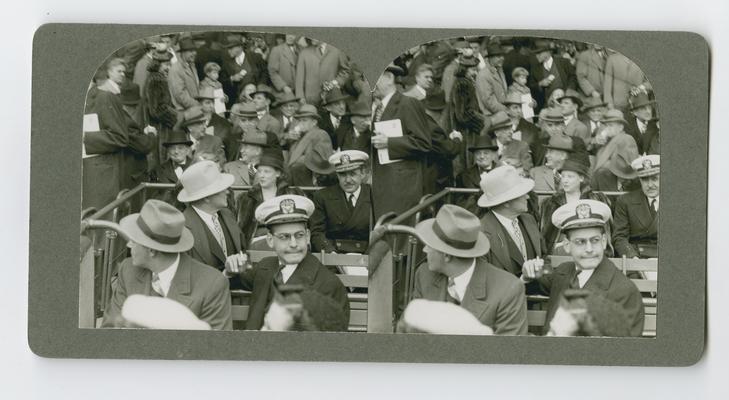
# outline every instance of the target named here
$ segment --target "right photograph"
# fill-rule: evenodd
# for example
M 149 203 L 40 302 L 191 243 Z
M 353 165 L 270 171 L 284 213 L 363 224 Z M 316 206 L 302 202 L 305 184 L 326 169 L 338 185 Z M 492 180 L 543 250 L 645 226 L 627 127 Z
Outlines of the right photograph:
M 638 65 L 618 50 L 593 43 L 544 37 L 466 36 L 425 43 L 404 51 L 388 65 L 373 86 L 371 142 L 373 229 L 369 243 L 368 332 L 393 333 L 622 337 L 655 337 L 657 313 L 658 235 L 660 179 L 660 134 L 659 111 L 651 84 Z

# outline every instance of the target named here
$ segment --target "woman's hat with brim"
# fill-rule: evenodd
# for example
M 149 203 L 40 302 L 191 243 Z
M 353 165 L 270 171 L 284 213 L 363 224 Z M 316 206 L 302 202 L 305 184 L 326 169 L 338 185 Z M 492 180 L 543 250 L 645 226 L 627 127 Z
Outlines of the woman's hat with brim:
M 520 197 L 532 191 L 535 185 L 534 181 L 530 179 L 522 177 L 514 167 L 509 165 L 505 165 L 496 168 L 481 176 L 480 186 L 483 193 L 478 200 L 478 207 L 492 207 Z
M 590 177 L 590 171 L 589 166 L 584 163 L 572 158 L 567 158 L 563 163 L 562 167 L 557 171 L 560 173 L 564 171 L 571 171 L 579 174 L 585 177 Z
M 563 205 L 553 212 L 551 219 L 554 226 L 563 231 L 582 228 L 603 227 L 612 217 L 610 207 L 606 204 L 597 200 L 585 199 L 580 200 Z
M 294 116 L 297 119 L 307 118 L 312 118 L 318 120 L 320 119 L 320 117 L 315 106 L 308 104 L 303 104 L 299 109 Z
M 206 160 L 195 163 L 186 169 L 180 177 L 180 182 L 183 188 L 179 193 L 177 197 L 178 201 L 185 203 L 193 202 L 218 193 L 229 188 L 233 183 L 235 179 L 233 175 L 225 173 L 221 173 L 218 166 L 215 162 Z
M 473 144 L 467 148 L 472 152 L 483 149 L 490 150 L 494 150 L 494 151 L 498 150 L 498 146 L 492 138 L 486 135 L 480 135 L 476 137 L 476 138 Z
M 284 168 L 284 160 L 282 155 L 278 152 L 273 149 L 269 151 L 264 151 L 255 166 L 257 168 L 261 166 L 267 166 L 278 170 L 279 171 L 283 172 Z
M 329 161 L 330 156 L 335 153 L 334 152 L 329 145 L 318 144 L 309 151 L 306 155 L 304 161 L 305 166 L 314 173 L 321 175 L 328 175 L 334 173 L 335 168 Z
M 490 249 L 489 240 L 481 230 L 480 220 L 472 213 L 458 206 L 447 204 L 442 206 L 435 217 L 421 222 L 414 228 L 425 245 L 433 249 L 453 256 L 465 258 L 473 258 L 482 256 L 488 253 Z
M 162 144 L 165 147 L 177 144 L 182 144 L 190 146 L 194 143 L 190 139 L 188 133 L 178 130 L 172 130 Z
M 340 89 L 335 87 L 328 91 L 323 95 L 323 99 L 322 106 L 326 106 L 333 103 L 346 100 L 350 98 L 347 94 L 343 93 Z
M 185 226 L 185 217 L 181 212 L 171 205 L 159 200 L 151 199 L 145 203 L 139 213 L 132 214 L 122 218 L 119 224 L 131 241 L 148 248 L 167 253 L 179 253 L 188 251 L 194 246 L 194 239 L 192 233 Z

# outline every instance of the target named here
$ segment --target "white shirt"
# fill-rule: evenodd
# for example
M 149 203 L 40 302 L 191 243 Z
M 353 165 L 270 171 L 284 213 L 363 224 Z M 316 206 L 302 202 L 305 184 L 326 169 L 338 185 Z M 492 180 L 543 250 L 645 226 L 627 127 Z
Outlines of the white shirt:
M 358 198 L 361 192 L 361 187 L 362 186 L 358 187 L 356 191 L 352 193 L 349 193 L 345 192 L 345 199 L 353 205 L 357 203 Z M 354 204 L 351 203 L 349 199 L 350 195 L 354 195 Z
M 243 51 L 242 53 L 235 58 L 235 62 L 240 66 L 244 63 L 245 57 L 245 52 Z
M 220 243 L 220 239 L 225 240 L 224 236 L 223 238 L 218 238 L 218 232 L 213 221 L 213 214 L 208 213 L 192 205 L 193 210 L 198 214 L 203 221 L 219 242 L 221 248 L 225 249 L 225 243 Z M 222 223 L 220 226 L 222 230 Z
M 333 128 L 336 129 L 339 127 L 340 123 L 340 117 L 337 117 L 332 114 L 329 115 Z
M 159 280 L 164 296 L 166 297 L 168 293 L 171 286 L 172 281 L 178 268 L 180 258 L 179 253 L 175 260 L 169 267 L 162 271 L 158 273 Z
M 580 288 L 584 288 L 585 285 L 594 272 L 594 269 L 590 269 L 588 270 L 583 270 L 579 272 L 577 276 Z
M 462 301 L 464 297 L 470 281 L 472 277 L 475 267 L 476 260 L 474 259 L 470 267 L 465 271 L 461 274 L 453 278 L 454 286 L 455 291 L 457 296 L 453 296 L 460 302 Z
M 655 210 L 658 211 L 659 207 L 659 196 L 658 196 L 654 198 L 647 197 L 649 208 L 651 205 L 651 203 L 654 199 L 655 201 Z
M 291 276 L 295 271 L 298 265 L 296 264 L 286 264 L 281 270 L 282 277 L 283 283 L 285 283 L 289 280 Z
M 484 69 L 486 66 L 486 62 L 484 59 L 483 55 L 479 52 L 476 53 L 476 58 L 478 58 L 479 62 L 478 66 L 476 67 L 480 70 Z
M 180 166 L 176 166 L 178 167 L 175 167 L 174 171 L 178 179 L 180 178 L 183 173 L 184 172 L 182 167 Z
M 353 128 L 354 137 L 357 138 L 362 134 L 354 127 Z
M 510 219 L 494 211 L 494 214 L 502 225 L 506 230 L 516 245 L 519 246 L 520 242 L 514 230 L 514 227 L 512 223 L 513 219 Z M 526 242 L 527 238 L 525 237 L 524 232 L 521 232 L 521 237 L 525 247 L 523 250 L 526 254 Z
M 564 116 L 565 120 L 565 125 L 568 125 L 570 123 L 573 118 L 574 120 L 574 114 L 569 114 L 571 115 L 566 115 Z
M 422 94 L 423 97 L 426 97 L 427 95 L 426 90 L 421 87 L 420 86 L 416 84 L 414 87 L 418 92 Z
M 550 55 L 550 57 L 542 63 L 543 67 L 548 71 L 550 71 L 552 67 L 553 63 L 553 59 Z
M 497 153 L 500 157 L 501 156 L 504 150 L 505 146 L 506 145 L 502 144 L 497 138 L 496 143 L 498 148 Z
M 599 122 L 593 121 L 591 119 L 590 124 L 590 131 L 593 132 L 597 130 L 595 129 L 598 129 L 600 125 L 599 126 Z
M 387 95 L 381 100 L 382 107 L 383 113 L 386 108 L 389 102 L 393 95 L 394 95 L 395 91 L 393 91 L 393 92 Z M 374 108 L 373 110 L 373 117 L 374 115 Z
M 636 118 L 637 126 L 640 133 L 643 134 L 646 132 L 647 128 L 647 123 L 640 120 L 641 119 Z
M 257 111 L 257 118 L 260 120 L 266 113 L 266 111 L 264 110 L 260 111 Z

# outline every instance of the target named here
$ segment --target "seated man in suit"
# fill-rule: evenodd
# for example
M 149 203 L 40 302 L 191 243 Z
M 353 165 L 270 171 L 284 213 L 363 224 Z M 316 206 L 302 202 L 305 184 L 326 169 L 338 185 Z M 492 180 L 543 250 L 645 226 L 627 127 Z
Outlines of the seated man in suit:
M 327 133 L 318 127 L 320 117 L 316 109 L 313 105 L 306 104 L 301 107 L 295 115 L 297 124 L 294 130 L 289 133 L 288 137 L 291 141 L 289 147 L 289 155 L 286 165 L 286 171 L 290 179 L 290 183 L 294 186 L 310 186 L 313 178 L 312 171 L 307 168 L 305 164 L 306 155 L 315 148 L 321 146 L 328 149 L 333 153 L 331 140 Z
M 189 138 L 187 133 L 180 131 L 172 131 L 162 143 L 168 158 L 168 160 L 156 166 L 154 170 L 150 173 L 150 181 L 156 183 L 171 183 L 178 184 L 180 176 L 192 163 L 192 151 L 191 146 L 193 143 Z M 176 200 L 176 190 L 161 190 L 154 192 L 153 197 L 173 205 L 181 210 L 185 207 Z
M 346 125 L 346 129 L 341 129 L 337 131 L 336 143 L 339 150 L 356 150 L 364 152 L 369 155 L 371 151 L 371 146 L 370 141 L 372 133 L 370 129 L 372 118 L 370 105 L 364 101 L 359 101 L 350 105 L 349 114 L 350 124 Z
M 221 172 L 214 161 L 199 161 L 186 170 L 180 178 L 183 188 L 177 196 L 178 201 L 187 204 L 184 212 L 185 224 L 191 231 L 195 239 L 195 244 L 189 253 L 192 257 L 225 273 L 230 277 L 229 270 L 245 263 L 246 259 L 242 251 L 244 245 L 241 232 L 236 222 L 236 218 L 228 208 L 228 189 L 234 181 L 234 176 Z
M 615 204 L 615 227 L 613 237 L 613 241 L 617 255 L 635 258 L 652 258 L 658 256 L 659 191 L 660 177 L 660 155 L 648 155 L 640 157 L 633 161 L 632 168 L 636 171 L 640 181 L 641 190 L 635 190 L 618 197 Z
M 300 99 L 293 94 L 288 94 L 284 93 L 274 105 L 275 109 L 271 112 L 271 116 L 275 118 L 281 125 L 281 131 L 279 135 L 279 145 L 287 149 L 285 137 L 288 132 L 293 129 L 295 125 L 294 116 L 300 106 Z
M 496 335 L 527 335 L 527 320 L 526 299 L 523 285 L 515 276 L 489 263 L 486 256 L 490 248 L 489 239 L 479 230 L 480 226 L 478 218 L 467 210 L 447 203 L 438 212 L 435 218 L 420 222 L 415 228 L 425 246 L 424 251 L 427 256 L 427 263 L 419 267 L 415 275 L 414 299 L 421 298 L 454 303 L 471 312 L 483 324 L 491 328 Z
M 232 133 L 232 124 L 227 120 L 215 112 L 215 99 L 214 89 L 210 87 L 202 87 L 196 98 L 200 103 L 201 108 L 206 120 L 205 134 L 212 135 L 219 137 L 225 144 L 229 142 L 229 137 Z
M 580 137 L 585 143 L 589 143 L 591 135 L 586 125 L 578 119 L 578 110 L 583 104 L 578 93 L 574 90 L 568 89 L 565 94 L 557 99 L 559 102 L 565 121 L 565 134 L 571 137 Z
M 264 317 L 278 288 L 282 285 L 301 285 L 303 290 L 312 290 L 332 299 L 338 304 L 345 317 L 345 321 L 349 321 L 349 302 L 346 288 L 335 274 L 322 265 L 320 261 L 308 252 L 310 240 L 310 232 L 307 226 L 308 220 L 314 209 L 314 204 L 307 197 L 295 195 L 281 195 L 265 201 L 255 209 L 255 214 L 259 224 L 268 228 L 266 239 L 269 247 L 273 248 L 277 255 L 263 259 L 254 269 L 246 271 L 240 275 L 241 281 L 252 283 L 252 293 L 250 301 L 250 309 L 246 325 L 246 329 L 259 330 L 263 325 Z
M 523 113 L 520 93 L 512 92 L 507 95 L 503 104 L 507 107 L 507 113 L 511 119 L 513 130 L 513 139 L 523 141 L 529 145 L 532 152 L 533 153 L 540 135 L 540 130 L 537 126 L 523 118 Z
M 234 176 L 235 179 L 233 185 L 240 186 L 252 186 L 256 181 L 256 171 L 254 167 L 258 163 L 265 148 L 268 148 L 267 143 L 267 137 L 265 133 L 254 129 L 244 133 L 242 138 L 239 140 L 240 146 L 239 157 L 237 160 L 226 163 L 223 168 L 223 171 Z
M 587 127 L 590 134 L 590 140 L 586 142 L 587 149 L 590 153 L 594 153 L 599 146 L 595 143 L 594 139 L 599 131 L 602 127 L 602 120 L 603 116 L 607 110 L 607 103 L 599 99 L 591 97 L 585 100 L 581 110 L 582 110 L 583 115 L 581 119 L 582 123 Z
M 121 315 L 121 310 L 127 297 L 135 294 L 164 297 L 177 301 L 191 310 L 199 319 L 208 323 L 212 329 L 223 330 L 232 330 L 231 300 L 227 281 L 222 274 L 211 267 L 193 259 L 186 252 L 192 248 L 194 243 L 193 234 L 185 226 L 185 216 L 169 204 L 152 199 L 146 202 L 139 213 L 132 214 L 120 220 L 120 226 L 129 238 L 128 246 L 131 250 L 131 258 L 124 259 L 119 268 L 117 285 L 104 313 L 102 327 L 122 327 L 126 325 Z
M 370 186 L 364 183 L 368 175 L 367 168 L 369 158 L 366 153 L 354 149 L 333 154 L 329 159 L 329 163 L 334 166 L 338 181 L 338 185 L 334 185 L 315 192 L 313 197 L 315 209 L 310 221 L 312 250 L 316 252 L 364 253 L 367 249 L 372 214 L 370 192 Z
M 534 216 L 529 213 L 528 201 L 529 195 L 535 185 L 533 180 L 522 177 L 514 167 L 507 165 L 496 168 L 482 177 L 481 186 L 483 193 L 478 201 L 478 206 L 490 209 L 481 219 L 481 230 L 486 233 L 492 248 L 486 257 L 490 263 L 517 276 L 521 274 L 522 267 L 525 262 L 543 257 L 547 254 L 545 245 Z
M 469 188 L 480 189 L 481 175 L 489 172 L 498 165 L 498 148 L 493 139 L 486 135 L 476 137 L 475 143 L 467 149 L 473 153 L 474 165 L 459 174 L 456 180 L 457 187 L 462 188 Z M 478 194 L 464 194 L 458 197 L 460 199 L 457 204 L 471 212 L 477 215 L 478 211 L 477 201 L 478 199 Z
M 517 154 L 527 172 L 533 166 L 533 162 L 530 147 L 526 142 L 513 139 L 513 127 L 512 122 L 506 112 L 500 111 L 491 117 L 491 122 L 488 128 L 487 133 L 496 139 L 496 144 L 498 148 L 498 153 L 501 159 L 505 153 L 513 154 Z
M 231 137 L 230 143 L 225 145 L 227 149 L 226 154 L 229 161 L 233 161 L 238 157 L 239 149 L 239 145 L 238 141 L 246 131 L 257 130 L 266 134 L 267 139 L 266 144 L 272 148 L 280 148 L 280 143 L 281 125 L 277 119 L 265 113 L 259 120 L 259 115 L 254 104 L 250 102 L 248 103 L 240 103 L 234 104 L 231 108 L 231 118 L 236 122 Z
M 339 146 L 336 140 L 339 132 L 348 130 L 347 125 L 352 125 L 347 117 L 347 101 L 350 97 L 338 88 L 334 88 L 325 92 L 321 107 L 319 123 L 319 127 L 326 132 L 329 136 L 334 148 Z
M 544 267 L 543 260 L 531 260 L 524 263 L 521 278 L 527 285 L 527 293 L 541 293 L 549 296 L 547 307 L 547 321 L 551 321 L 557 311 L 562 293 L 569 289 L 586 289 L 600 294 L 617 303 L 625 310 L 630 322 L 630 336 L 638 336 L 642 334 L 644 319 L 644 308 L 640 292 L 636 287 L 604 254 L 609 239 L 606 234 L 605 227 L 611 217 L 610 208 L 604 203 L 594 200 L 582 199 L 562 206 L 553 213 L 552 222 L 565 233 L 566 239 L 563 247 L 572 256 L 573 260 L 562 264 L 553 269 Z
M 622 190 L 622 184 L 618 179 L 630 179 L 632 174 L 631 164 L 639 155 L 636 143 L 632 136 L 624 132 L 624 128 L 627 124 L 621 111 L 613 109 L 606 112 L 602 121 L 604 127 L 596 137 L 595 142 L 601 145 L 597 152 L 593 166 L 593 173 L 591 185 L 594 190 L 603 191 L 611 191 Z
M 559 190 L 559 182 L 560 176 L 558 172 L 564 164 L 564 162 L 573 151 L 573 144 L 571 136 L 558 135 L 550 138 L 549 142 L 545 148 L 547 149 L 545 155 L 546 161 L 544 165 L 532 168 L 529 172 L 530 177 L 535 181 L 535 186 L 534 190 L 539 191 L 555 191 Z
M 659 130 L 657 122 L 654 118 L 653 109 L 655 101 L 650 99 L 647 93 L 640 92 L 635 96 L 631 96 L 629 100 L 631 117 L 628 119 L 628 123 L 625 128 L 626 133 L 630 134 L 635 140 L 638 147 L 639 154 L 658 154 L 658 140 Z

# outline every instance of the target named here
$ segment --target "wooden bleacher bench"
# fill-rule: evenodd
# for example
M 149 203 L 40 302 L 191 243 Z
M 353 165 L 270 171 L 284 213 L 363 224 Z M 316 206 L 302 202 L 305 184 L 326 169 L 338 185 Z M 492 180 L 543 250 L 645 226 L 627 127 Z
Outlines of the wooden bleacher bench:
M 617 258 L 609 258 L 613 263 L 617 267 L 626 275 L 630 273 L 636 273 L 644 277 L 640 279 L 631 279 L 641 293 L 651 295 L 643 297 L 644 309 L 645 314 L 643 336 L 646 337 L 655 337 L 656 333 L 656 326 L 657 304 L 656 298 L 657 292 L 657 283 L 658 259 L 639 259 Z M 529 327 L 542 327 L 546 325 L 546 310 L 530 310 L 526 311 Z M 552 267 L 555 267 L 561 264 L 573 260 L 568 256 L 549 256 Z M 527 301 L 534 303 L 547 303 L 549 296 L 534 295 L 527 295 Z
M 343 274 L 336 274 L 346 288 L 368 288 L 368 277 L 365 272 L 368 265 L 368 255 L 357 255 L 322 253 L 311 253 L 326 266 L 357 266 L 364 267 L 365 275 Z M 349 332 L 367 332 L 367 311 L 368 297 L 367 293 L 349 293 L 350 313 Z M 232 314 L 234 326 L 239 327 L 244 324 L 247 319 L 249 308 L 250 291 L 232 289 L 231 293 L 233 297 Z M 271 251 L 248 251 L 251 263 L 255 265 L 264 258 L 277 255 Z

